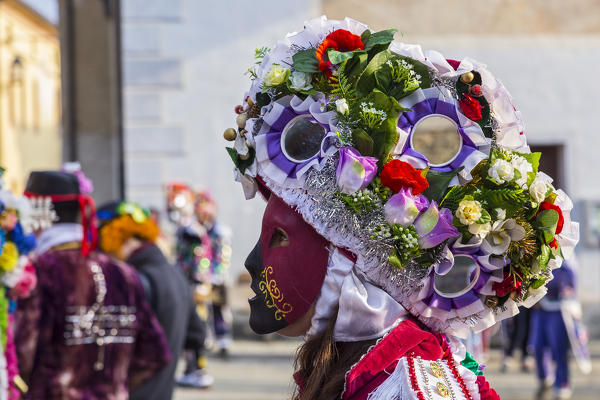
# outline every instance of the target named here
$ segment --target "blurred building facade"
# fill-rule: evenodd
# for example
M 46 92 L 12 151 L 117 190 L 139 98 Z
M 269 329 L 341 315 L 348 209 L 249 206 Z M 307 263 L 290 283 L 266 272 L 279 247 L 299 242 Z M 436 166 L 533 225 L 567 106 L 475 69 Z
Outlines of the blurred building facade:
M 62 161 L 60 120 L 61 116 L 61 89 L 58 29 L 50 22 L 24 3 L 16 0 L 2 0 L 0 4 L 0 165 L 7 169 L 4 178 L 10 190 L 22 191 L 29 172 L 35 169 L 57 168 Z
M 233 181 L 233 168 L 224 148 L 223 130 L 235 124 L 234 106 L 240 102 L 251 81 L 243 74 L 254 62 L 254 48 L 272 45 L 287 31 L 302 28 L 302 21 L 321 13 L 319 0 L 282 1 L 272 0 L 239 1 L 153 0 L 121 0 L 123 61 L 125 172 L 127 198 L 165 210 L 164 184 L 175 179 L 196 186 L 210 188 L 218 202 L 221 222 L 233 228 L 233 245 L 232 266 L 234 277 L 243 267 L 243 261 L 258 239 L 264 205 L 260 199 L 245 202 L 241 187 Z

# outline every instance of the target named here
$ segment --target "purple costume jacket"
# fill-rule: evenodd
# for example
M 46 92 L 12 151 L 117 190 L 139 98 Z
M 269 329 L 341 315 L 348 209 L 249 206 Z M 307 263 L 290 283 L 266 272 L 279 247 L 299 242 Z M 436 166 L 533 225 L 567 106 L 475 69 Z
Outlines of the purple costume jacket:
M 16 317 L 16 343 L 21 375 L 29 387 L 26 399 L 90 399 L 116 400 L 127 399 L 129 391 L 158 372 L 171 358 L 163 331 L 144 298 L 143 290 L 136 272 L 127 265 L 115 262 L 103 255 L 93 252 L 87 259 L 82 256 L 79 249 L 60 250 L 51 250 L 36 257 L 33 261 L 38 278 L 38 286 L 29 298 L 19 302 Z

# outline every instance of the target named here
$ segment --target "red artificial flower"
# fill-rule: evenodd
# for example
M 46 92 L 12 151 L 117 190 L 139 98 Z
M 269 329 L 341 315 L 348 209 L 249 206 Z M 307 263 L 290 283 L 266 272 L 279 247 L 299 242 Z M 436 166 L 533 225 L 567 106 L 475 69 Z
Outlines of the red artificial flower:
M 363 44 L 360 36 L 343 29 L 338 29 L 329 34 L 316 50 L 315 54 L 319 64 L 319 69 L 324 72 L 329 78 L 333 75 L 331 69 L 332 63 L 329 61 L 327 53 L 330 48 L 342 52 L 351 51 L 359 49 L 364 49 L 364 44 Z
M 420 172 L 408 163 L 397 159 L 394 159 L 386 163 L 380 175 L 381 183 L 395 192 L 399 192 L 403 188 L 412 189 L 412 194 L 417 195 L 423 192 L 429 185 L 427 181 Z
M 538 212 L 538 213 L 544 210 L 553 210 L 557 212 L 559 217 L 558 220 L 556 229 L 555 234 L 559 234 L 562 232 L 564 223 L 564 218 L 562 212 L 562 210 L 556 205 L 546 201 L 543 201 L 540 205 Z
M 459 104 L 462 111 L 468 118 L 474 121 L 478 121 L 482 119 L 482 115 L 481 111 L 483 107 L 481 105 L 478 100 L 471 96 L 467 94 L 463 94 L 463 99 L 459 100 Z
M 495 282 L 492 286 L 492 288 L 495 292 L 498 297 L 503 297 L 509 294 L 509 293 L 517 291 L 521 289 L 522 283 L 518 278 L 507 273 L 503 281 L 499 282 Z

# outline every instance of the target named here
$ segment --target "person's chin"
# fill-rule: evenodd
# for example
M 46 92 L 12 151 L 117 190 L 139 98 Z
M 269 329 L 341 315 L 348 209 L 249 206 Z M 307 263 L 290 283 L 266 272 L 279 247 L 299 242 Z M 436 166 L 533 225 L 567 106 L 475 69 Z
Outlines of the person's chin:
M 273 333 L 287 327 L 288 323 L 282 318 L 279 320 L 276 319 L 272 308 L 271 309 L 266 306 L 262 297 L 261 296 L 257 296 L 248 300 L 250 305 L 250 311 L 249 324 L 251 329 L 256 333 L 262 335 Z

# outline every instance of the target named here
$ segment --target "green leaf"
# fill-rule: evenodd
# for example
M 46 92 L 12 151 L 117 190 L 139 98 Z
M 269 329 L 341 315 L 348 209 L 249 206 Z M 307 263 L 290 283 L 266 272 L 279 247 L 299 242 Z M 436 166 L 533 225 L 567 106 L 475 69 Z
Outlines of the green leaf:
M 338 52 L 340 51 L 338 51 L 333 49 L 329 49 L 328 52 L 328 57 L 332 64 L 337 65 L 341 64 L 343 62 L 352 58 L 356 54 L 365 54 L 367 53 L 361 50 L 357 51 Z
M 353 57 L 347 61 L 344 65 L 344 72 L 350 82 L 355 83 L 358 78 L 368 64 L 368 54 L 364 52 L 355 52 Z
M 361 41 L 363 44 L 363 45 L 367 43 L 372 34 L 372 32 L 368 29 L 366 29 L 361 35 Z
M 396 268 L 401 269 L 403 268 L 403 266 L 396 252 L 394 250 L 394 253 L 389 256 L 388 259 L 389 264 Z
M 385 50 L 375 55 L 368 64 L 362 73 L 359 77 L 356 84 L 356 88 L 358 97 L 365 97 L 375 88 L 376 82 L 374 74 L 376 70 L 377 70 L 389 60 L 393 53 L 392 54 L 389 50 Z
M 361 128 L 357 128 L 352 131 L 352 141 L 355 148 L 360 152 L 362 156 L 371 156 L 373 153 L 374 140 Z
M 239 169 L 242 174 L 244 173 L 247 168 L 251 166 L 254 160 L 255 155 L 255 151 L 253 148 L 249 148 L 249 156 L 247 160 L 242 160 L 239 156 L 236 150 L 233 148 L 226 147 L 226 149 L 235 166 Z
M 405 80 L 398 82 L 393 79 L 391 66 L 385 63 L 389 61 L 405 61 L 413 66 L 413 71 L 421 76 L 419 88 L 427 88 L 431 86 L 431 80 L 429 71 L 427 66 L 413 59 L 392 53 L 387 49 L 374 56 L 364 70 L 357 83 L 357 93 L 361 96 L 366 96 L 369 92 L 375 88 L 399 100 L 413 92 L 416 88 L 412 90 L 405 90 Z
M 550 243 L 554 238 L 559 217 L 558 213 L 554 210 L 544 210 L 537 215 L 536 219 L 536 223 L 538 231 L 542 236 L 544 243 Z
M 546 280 L 545 278 L 538 278 L 532 282 L 530 287 L 534 289 L 537 289 L 544 285 L 544 284 Z
M 318 66 L 319 64 L 315 53 L 315 49 L 308 49 L 304 50 L 301 50 L 292 56 L 293 62 L 293 66 L 294 70 L 301 72 L 310 73 L 320 72 Z
M 483 224 L 491 221 L 491 217 L 487 210 L 483 209 L 481 213 L 481 217 L 475 222 L 478 224 Z
M 446 190 L 449 186 L 451 180 L 461 171 L 463 167 L 447 172 L 441 171 L 429 170 L 427 173 L 426 178 L 429 184 L 428 188 L 422 193 L 426 197 L 430 200 L 436 201 L 439 203 L 443 196 Z
M 488 204 L 489 208 L 501 208 L 507 210 L 507 216 L 512 216 L 515 212 L 524 207 L 529 200 L 529 194 L 522 189 L 501 188 L 499 189 L 484 189 L 481 193 L 481 197 Z
M 545 270 L 550 259 L 551 252 L 551 248 L 550 247 L 546 245 L 542 245 L 540 251 L 541 249 L 541 252 L 539 256 L 538 254 L 537 260 L 539 265 L 541 269 Z
M 447 208 L 452 210 L 456 210 L 459 204 L 467 194 L 471 192 L 471 188 L 467 186 L 453 186 L 444 197 L 439 204 L 441 208 L 442 207 Z
M 548 210 L 544 210 L 539 213 L 536 219 L 540 227 L 556 229 L 557 224 L 559 219 L 559 215 L 557 211 L 550 209 Z
M 379 45 L 388 45 L 394 40 L 394 34 L 398 31 L 395 29 L 389 29 L 370 34 L 366 43 L 364 41 L 365 46 L 365 50 L 371 50 L 374 46 Z M 362 35 L 361 38 L 362 40 Z
M 385 111 L 388 117 L 376 127 L 370 128 L 367 132 L 373 140 L 373 156 L 379 160 L 380 167 L 384 164 L 388 157 L 390 151 L 395 146 L 398 139 L 397 124 L 400 112 L 403 109 L 394 98 L 388 96 L 378 90 L 374 90 L 365 98 L 365 102 L 372 102 L 375 108 Z

